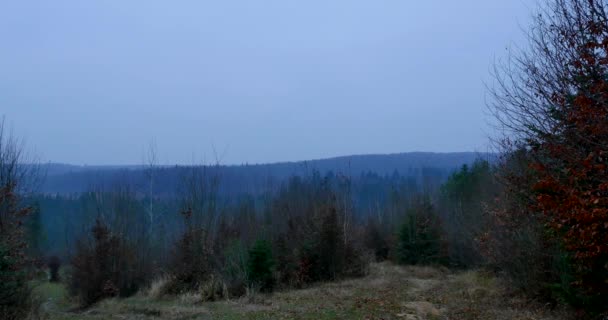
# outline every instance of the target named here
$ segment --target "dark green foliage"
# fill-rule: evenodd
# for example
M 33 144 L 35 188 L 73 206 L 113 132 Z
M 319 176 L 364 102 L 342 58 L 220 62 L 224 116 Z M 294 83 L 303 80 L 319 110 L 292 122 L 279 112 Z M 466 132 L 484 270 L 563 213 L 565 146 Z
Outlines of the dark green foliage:
M 442 251 L 442 234 L 440 222 L 429 200 L 424 200 L 409 212 L 399 231 L 398 258 L 400 263 L 413 265 L 422 264 L 430 264 L 441 263 L 445 261 Z
M 289 282 L 298 287 L 318 281 L 331 281 L 351 277 L 356 277 L 365 275 L 369 262 L 360 246 L 352 241 L 345 241 L 343 226 L 340 222 L 340 217 L 334 207 L 331 206 L 324 209 L 320 217 L 321 221 L 318 230 L 314 231 L 310 238 L 298 244 L 295 254 L 295 273 L 290 273 L 294 278 Z M 358 234 L 353 233 L 353 237 L 358 237 Z M 291 260 L 287 260 L 289 265 L 291 266 Z
M 247 273 L 247 258 L 248 253 L 246 248 L 240 240 L 235 240 L 223 249 L 223 257 L 221 270 L 221 274 L 227 288 L 228 292 L 231 297 L 237 297 L 245 295 L 246 291 Z
M 573 285 L 575 282 L 575 273 L 572 269 L 572 264 L 568 255 L 565 251 L 560 251 L 562 252 L 553 254 L 553 268 L 559 271 L 553 279 L 552 281 L 548 281 L 547 288 L 550 292 L 549 293 L 555 300 L 572 305 L 577 307 L 582 308 L 594 305 L 596 301 L 585 296 L 577 286 Z
M 459 268 L 468 268 L 478 266 L 484 262 L 478 246 L 477 239 L 484 230 L 488 221 L 487 211 L 485 207 L 491 203 L 499 192 L 498 184 L 494 176 L 495 172 L 487 161 L 478 160 L 471 166 L 465 165 L 457 172 L 451 175 L 445 184 L 441 187 L 439 211 L 444 222 L 443 226 L 446 232 L 447 240 L 450 245 L 448 254 L 451 266 Z
M 41 210 L 39 204 L 34 204 L 31 208 L 30 212 L 27 217 L 25 221 L 26 236 L 27 240 L 28 248 L 28 253 L 34 257 L 38 257 L 42 254 L 46 239 L 43 225 L 42 220 Z
M 374 220 L 370 220 L 365 227 L 365 242 L 366 248 L 372 251 L 374 255 L 375 261 L 380 262 L 386 260 L 389 256 L 390 245 L 388 239 L 388 232 L 383 231 L 378 223 Z
M 30 292 L 27 283 L 29 279 L 28 269 L 30 266 L 30 262 L 26 257 L 26 246 L 22 221 L 30 212 L 30 208 L 22 208 L 19 204 L 19 199 L 15 192 L 16 184 L 12 182 L 7 182 L 6 185 L 0 185 L 0 314 L 4 316 L 4 319 L 19 319 L 24 317 L 30 306 L 29 302 Z M 2 122 L 0 122 L 0 148 L 2 143 Z M 0 159 L 0 169 L 4 169 L 2 166 L 2 156 Z M 0 156 L 4 150 L 0 149 Z
M 3 319 L 18 319 L 24 316 L 27 307 L 27 303 L 29 296 L 29 291 L 27 287 L 28 276 L 22 266 L 22 262 L 17 255 L 15 257 L 14 251 L 9 249 L 4 243 L 0 243 L 0 314 L 3 315 Z
M 349 277 L 362 275 L 366 272 L 368 260 L 363 258 L 364 250 L 361 249 L 363 241 L 355 242 L 363 237 L 352 221 L 349 193 L 350 186 L 347 178 L 329 175 L 322 178 L 318 173 L 314 173 L 310 178 L 304 179 L 297 177 L 292 179 L 288 185 L 282 188 L 275 200 L 272 213 L 276 223 L 281 223 L 272 229 L 282 231 L 274 237 L 274 247 L 277 251 L 277 262 L 278 279 L 282 285 L 301 287 L 316 281 L 329 281 Z
M 344 259 L 345 255 L 344 244 L 344 236 L 342 227 L 339 223 L 337 211 L 334 207 L 329 207 L 324 214 L 319 236 L 317 248 L 319 259 L 319 280 L 334 280 L 342 274 L 344 270 Z
M 48 259 L 47 264 L 48 270 L 49 268 L 49 273 L 50 277 L 49 278 L 50 282 L 58 282 L 60 281 L 59 270 L 61 265 L 61 261 L 57 256 L 53 256 Z
M 298 286 L 295 280 L 298 270 L 298 266 L 295 255 L 293 253 L 287 243 L 286 236 L 284 235 L 279 235 L 277 239 L 274 242 L 275 249 L 276 263 L 277 280 L 279 284 L 283 284 L 290 287 L 293 286 Z
M 249 251 L 249 255 L 247 267 L 247 274 L 249 285 L 259 288 L 262 292 L 271 292 L 274 287 L 274 272 L 275 262 L 272 253 L 272 246 L 267 240 L 257 240 Z

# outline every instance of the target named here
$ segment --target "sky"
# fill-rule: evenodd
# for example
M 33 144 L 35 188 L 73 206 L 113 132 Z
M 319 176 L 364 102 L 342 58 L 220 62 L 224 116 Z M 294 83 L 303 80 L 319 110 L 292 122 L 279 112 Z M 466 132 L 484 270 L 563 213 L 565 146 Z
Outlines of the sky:
M 83 1 L 79 0 L 0 0 L 0 113 L 15 133 L 44 161 L 78 164 L 141 164 L 150 145 L 155 145 L 158 161 L 163 164 L 213 162 L 232 164 L 304 160 L 346 155 L 428 151 L 438 152 L 487 151 L 491 129 L 485 106 L 487 83 L 491 83 L 490 70 L 493 62 L 506 54 L 506 48 L 523 41 L 522 32 L 535 6 L 531 0 L 223 0 L 128 0 Z

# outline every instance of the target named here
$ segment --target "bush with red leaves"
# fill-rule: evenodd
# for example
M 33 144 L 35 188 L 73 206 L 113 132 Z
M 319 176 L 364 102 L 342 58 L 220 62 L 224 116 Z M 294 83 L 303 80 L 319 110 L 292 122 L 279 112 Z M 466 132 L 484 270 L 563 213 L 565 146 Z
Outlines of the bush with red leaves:
M 82 306 L 89 306 L 102 299 L 117 296 L 127 296 L 135 293 L 143 283 L 145 275 L 137 273 L 137 262 L 134 258 L 133 250 L 123 238 L 111 233 L 110 229 L 98 219 L 92 229 L 93 241 L 89 243 L 82 241 L 78 244 L 77 251 L 72 260 L 72 272 L 69 285 L 71 293 L 78 297 Z
M 503 68 L 499 70 L 497 80 L 499 89 L 494 92 L 495 102 L 492 107 L 498 120 L 509 132 L 509 136 L 516 146 L 527 153 L 529 166 L 524 176 L 527 180 L 514 191 L 522 194 L 528 211 L 544 217 L 546 236 L 559 242 L 571 277 L 561 288 L 567 288 L 567 300 L 586 309 L 608 309 L 608 0 L 550 0 L 536 20 L 529 34 L 530 46 L 528 51 L 520 52 Z M 517 181 L 510 181 L 512 185 L 517 185 Z

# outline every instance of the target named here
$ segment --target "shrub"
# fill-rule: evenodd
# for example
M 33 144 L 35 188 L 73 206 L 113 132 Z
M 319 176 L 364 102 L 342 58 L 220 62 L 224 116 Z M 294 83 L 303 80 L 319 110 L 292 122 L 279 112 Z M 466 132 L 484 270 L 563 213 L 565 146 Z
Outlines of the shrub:
M 343 278 L 362 276 L 366 274 L 371 259 L 366 254 L 361 243 L 351 240 L 345 241 L 343 225 L 337 210 L 334 206 L 325 206 L 317 218 L 320 222 L 307 239 L 298 244 L 294 254 L 295 260 L 282 259 L 281 266 L 295 266 L 292 274 L 293 278 L 291 282 L 295 287 L 300 287 L 306 284 L 318 281 L 331 281 Z M 355 228 L 351 229 L 351 238 L 358 239 L 362 237 L 362 233 Z
M 366 248 L 372 251 L 377 262 L 381 262 L 389 258 L 389 254 L 390 246 L 386 234 L 388 233 L 383 233 L 378 223 L 374 220 L 370 220 L 365 227 L 365 244 Z
M 439 219 L 435 213 L 433 208 L 429 201 L 425 200 L 423 203 L 419 204 L 406 216 L 406 220 L 399 231 L 398 258 L 400 263 L 413 265 L 420 264 L 431 264 L 444 262 L 444 257 L 442 251 L 442 234 Z
M 237 240 L 229 244 L 223 251 L 222 265 L 219 271 L 224 282 L 231 297 L 239 297 L 246 294 L 247 276 L 247 259 L 248 253 L 242 242 Z
M 548 300 L 574 302 L 577 291 L 573 284 L 573 272 L 567 252 L 552 231 L 548 228 L 545 216 L 529 207 L 532 200 L 530 196 L 531 185 L 535 179 L 533 173 L 529 168 L 530 154 L 523 149 L 506 155 L 497 168 L 497 174 L 502 179 L 504 191 L 486 208 L 486 229 L 477 239 L 482 254 L 486 261 L 486 265 L 505 277 L 513 287 L 531 296 Z
M 247 267 L 247 274 L 249 285 L 257 287 L 264 292 L 272 292 L 274 285 L 274 272 L 275 262 L 272 253 L 272 248 L 270 243 L 264 240 L 257 240 L 249 252 L 249 257 Z
M 20 265 L 21 263 L 11 250 L 4 244 L 0 243 L 0 314 L 6 319 L 20 319 L 27 313 L 27 302 L 29 298 L 29 291 L 27 287 L 27 282 L 28 278 L 26 273 Z
M 70 291 L 78 297 L 82 306 L 88 306 L 104 298 L 118 296 L 127 296 L 135 293 L 143 282 L 143 275 L 136 274 L 137 268 L 133 250 L 129 248 L 125 241 L 117 235 L 113 235 L 105 224 L 98 220 L 92 229 L 93 239 L 92 245 L 88 245 L 83 242 L 79 242 L 76 253 L 72 259 L 72 272 L 70 280 Z
M 322 222 L 317 246 L 319 255 L 319 271 L 320 273 L 318 277 L 322 280 L 334 280 L 343 274 L 344 269 L 345 247 L 343 230 L 339 224 L 337 210 L 332 206 L 325 211 Z
M 316 244 L 310 241 L 307 241 L 301 245 L 297 252 L 297 264 L 294 282 L 297 287 L 301 287 L 306 284 L 321 280 L 320 259 Z
M 202 284 L 199 288 L 200 295 L 201 301 L 205 302 L 210 301 L 216 301 L 228 298 L 229 296 L 228 288 L 221 278 L 211 275 L 209 279 Z
M 61 261 L 57 256 L 53 256 L 49 258 L 47 262 L 47 266 L 49 270 L 49 280 L 52 282 L 56 282 L 60 281 L 59 270 L 61 266 Z
M 166 294 L 170 294 L 174 295 L 198 291 L 201 285 L 210 279 L 213 272 L 211 260 L 211 250 L 206 231 L 200 228 L 189 228 L 177 243 L 174 251 L 169 269 L 171 276 L 170 280 L 166 287 Z
M 29 277 L 27 270 L 29 261 L 25 257 L 26 244 L 23 240 L 22 218 L 29 213 L 29 208 L 20 208 L 18 205 L 18 198 L 14 191 L 17 186 L 13 183 L 9 183 L 4 186 L 0 186 L 0 313 L 7 319 L 18 319 L 24 317 L 29 307 L 29 290 L 27 284 Z M 0 148 L 2 147 L 2 123 L 0 121 Z M 0 158 L 0 170 L 3 167 L 2 158 Z M 1 153 L 5 150 L 0 149 L 0 155 Z
M 298 267 L 297 258 L 292 249 L 288 246 L 287 241 L 285 235 L 280 235 L 274 242 L 275 247 L 276 265 L 277 279 L 278 283 L 285 286 L 290 287 L 299 286 L 296 280 L 297 278 Z
M 354 245 L 350 244 L 345 246 L 344 265 L 342 272 L 342 276 L 347 277 L 362 277 L 368 274 L 371 261 L 375 258 L 367 254 L 361 249 Z
M 170 279 L 168 276 L 164 275 L 157 278 L 150 283 L 146 291 L 145 290 L 145 295 L 150 298 L 156 300 L 160 299 L 164 296 L 166 289 L 167 284 L 169 283 Z

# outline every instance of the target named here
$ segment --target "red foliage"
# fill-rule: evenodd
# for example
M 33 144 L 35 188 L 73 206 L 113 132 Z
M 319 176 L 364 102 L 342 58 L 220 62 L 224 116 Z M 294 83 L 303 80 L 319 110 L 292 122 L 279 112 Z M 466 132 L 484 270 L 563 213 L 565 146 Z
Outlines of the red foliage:
M 565 248 L 573 257 L 580 276 L 576 284 L 596 294 L 608 294 L 608 209 L 608 35 L 608 27 L 589 24 L 590 39 L 587 43 L 579 45 L 575 50 L 580 54 L 570 63 L 572 74 L 576 74 L 578 86 L 572 93 L 555 93 L 553 101 L 560 112 L 551 134 L 538 136 L 533 152 L 535 160 L 530 167 L 537 179 L 533 187 L 535 197 L 532 208 L 543 213 L 548 218 L 548 225 L 562 241 Z

